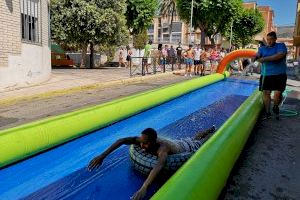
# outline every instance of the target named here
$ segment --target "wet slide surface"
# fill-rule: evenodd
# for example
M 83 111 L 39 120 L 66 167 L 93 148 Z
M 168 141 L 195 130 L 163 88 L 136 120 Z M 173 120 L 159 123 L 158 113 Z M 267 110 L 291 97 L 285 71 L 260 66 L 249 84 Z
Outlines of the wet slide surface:
M 129 199 L 141 186 L 146 178 L 133 169 L 130 159 L 127 146 L 123 146 L 106 158 L 100 168 L 91 172 L 87 171 L 86 167 L 91 159 L 102 152 L 113 143 L 116 139 L 124 137 L 137 135 L 144 129 L 148 127 L 154 128 L 158 130 L 159 136 L 176 139 L 187 137 L 193 137 L 196 133 L 205 129 L 214 124 L 219 128 L 258 86 L 254 81 L 241 81 L 228 79 L 206 87 L 205 87 L 146 111 L 80 138 L 1 170 L 0 173 L 0 199 L 119 199 Z M 149 190 L 148 197 L 152 196 L 164 182 L 166 178 L 162 178 L 154 183 Z

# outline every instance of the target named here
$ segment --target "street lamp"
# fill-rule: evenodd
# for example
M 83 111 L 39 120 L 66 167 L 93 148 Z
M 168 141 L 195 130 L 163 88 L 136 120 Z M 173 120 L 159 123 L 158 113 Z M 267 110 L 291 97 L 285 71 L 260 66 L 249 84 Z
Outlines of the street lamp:
M 133 28 L 131 26 L 129 29 L 130 35 L 131 39 L 130 37 L 131 41 L 131 45 L 133 46 Z
M 191 44 L 192 32 L 192 25 L 193 19 L 192 21 L 193 13 L 193 6 L 194 0 L 192 0 L 191 6 L 191 10 L 190 23 L 190 31 L 189 44 Z

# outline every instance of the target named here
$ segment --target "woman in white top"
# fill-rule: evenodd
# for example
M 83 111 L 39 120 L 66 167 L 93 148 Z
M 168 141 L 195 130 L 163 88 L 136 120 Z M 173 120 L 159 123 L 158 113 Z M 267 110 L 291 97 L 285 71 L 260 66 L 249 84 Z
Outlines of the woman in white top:
M 200 57 L 202 52 L 202 49 L 200 48 L 200 44 L 198 44 L 196 49 L 194 51 L 194 74 L 196 75 L 200 75 L 200 65 L 202 64 L 201 61 Z

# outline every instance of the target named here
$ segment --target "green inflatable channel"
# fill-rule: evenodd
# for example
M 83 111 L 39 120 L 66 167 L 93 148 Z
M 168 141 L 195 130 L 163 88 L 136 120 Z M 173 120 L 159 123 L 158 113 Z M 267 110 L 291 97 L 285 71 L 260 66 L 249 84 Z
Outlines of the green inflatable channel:
M 130 96 L 99 105 L 83 109 L 58 116 L 49 118 L 2 131 L 0 131 L 0 168 L 41 152 L 101 128 L 158 105 L 200 88 L 224 79 L 224 77 L 229 76 L 229 72 L 224 74 L 215 74 L 199 78 L 186 81 L 157 89 Z
M 154 200 L 196 200 L 212 200 L 217 199 L 220 193 L 225 185 L 229 175 L 245 144 L 256 122 L 262 108 L 261 95 L 260 91 L 255 91 L 239 108 L 220 128 L 175 174 L 169 179 L 151 199 Z

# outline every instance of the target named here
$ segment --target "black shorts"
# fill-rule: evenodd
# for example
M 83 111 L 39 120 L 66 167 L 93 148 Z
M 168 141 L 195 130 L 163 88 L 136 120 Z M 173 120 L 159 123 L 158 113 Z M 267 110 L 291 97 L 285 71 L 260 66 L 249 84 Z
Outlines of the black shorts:
M 260 77 L 259 90 L 261 91 L 265 90 L 272 91 L 279 91 L 283 92 L 285 89 L 286 88 L 287 76 L 286 74 L 280 74 L 280 75 L 262 76 Z
M 194 60 L 194 65 L 198 65 L 202 64 L 201 60 Z
M 181 55 L 177 55 L 177 62 L 181 64 L 182 62 L 183 64 L 183 60 Z

